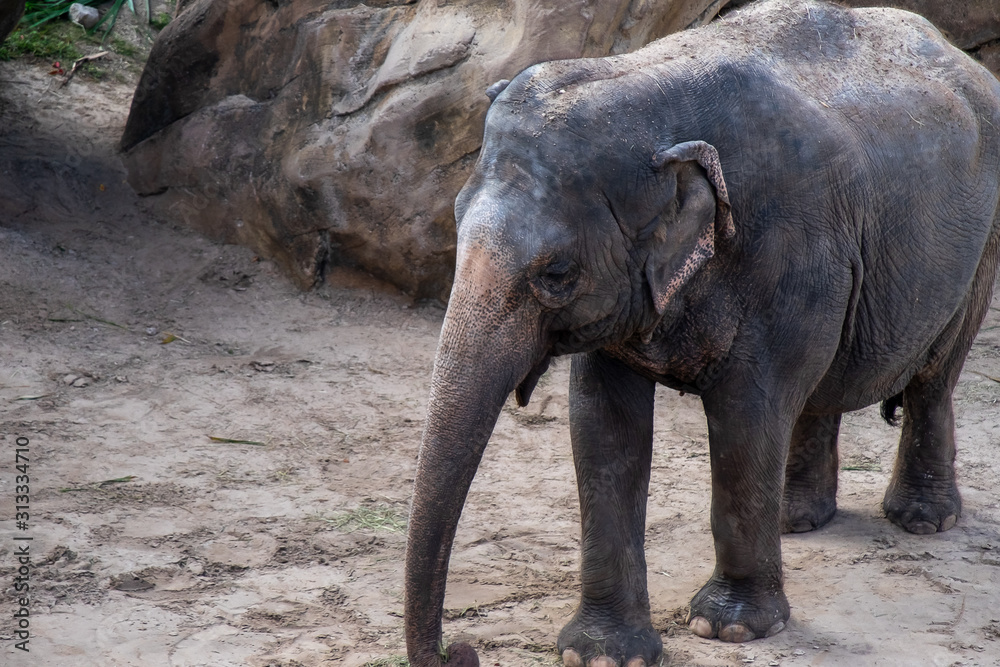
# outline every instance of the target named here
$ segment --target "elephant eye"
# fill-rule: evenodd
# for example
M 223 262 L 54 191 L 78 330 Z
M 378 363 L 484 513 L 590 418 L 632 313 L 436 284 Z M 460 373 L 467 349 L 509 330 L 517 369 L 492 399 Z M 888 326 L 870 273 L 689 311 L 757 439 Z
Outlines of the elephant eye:
M 573 266 L 568 260 L 561 260 L 548 265 L 541 271 L 540 276 L 544 281 L 556 284 L 561 284 L 567 282 L 571 277 Z
M 550 308 L 558 308 L 569 302 L 577 292 L 579 269 L 575 263 L 569 260 L 557 260 L 549 263 L 538 271 L 535 278 L 530 281 L 531 290 L 544 306 Z

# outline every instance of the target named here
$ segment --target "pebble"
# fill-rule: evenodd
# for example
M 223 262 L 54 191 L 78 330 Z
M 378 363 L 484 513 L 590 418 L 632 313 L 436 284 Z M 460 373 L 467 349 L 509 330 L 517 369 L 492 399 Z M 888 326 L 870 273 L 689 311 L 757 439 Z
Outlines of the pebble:
M 73 381 L 71 386 L 75 387 L 80 388 L 86 387 L 90 385 L 90 381 L 84 377 L 78 377 Z
M 86 29 L 90 29 L 96 25 L 99 19 L 99 13 L 94 7 L 86 6 L 80 3 L 72 3 L 69 8 L 69 14 L 70 20 Z
M 63 383 L 68 385 L 72 385 L 80 377 L 74 374 L 68 374 L 62 378 Z

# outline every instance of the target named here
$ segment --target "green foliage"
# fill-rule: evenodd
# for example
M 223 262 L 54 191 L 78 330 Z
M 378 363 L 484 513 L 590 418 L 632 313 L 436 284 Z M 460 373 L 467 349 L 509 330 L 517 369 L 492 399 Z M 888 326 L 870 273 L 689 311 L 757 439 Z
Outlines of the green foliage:
M 170 15 L 164 12 L 162 12 L 154 17 L 150 19 L 150 23 L 155 29 L 160 30 L 166 27 L 166 25 L 170 23 L 171 19 Z
M 20 25 L 31 29 L 47 24 L 56 19 L 68 15 L 69 8 L 75 1 L 85 5 L 95 6 L 106 1 L 104 0 L 26 0 L 25 12 Z M 87 32 L 93 35 L 103 24 L 107 23 L 105 30 L 106 34 L 111 32 L 117 19 L 118 14 L 126 0 L 115 0 L 113 5 L 100 17 L 96 25 Z M 134 5 L 130 0 L 129 7 L 135 13 Z M 147 2 L 147 16 L 149 10 Z
M 95 65 L 94 63 L 85 63 L 80 67 L 78 71 L 96 81 L 101 81 L 105 79 L 108 74 L 108 72 L 100 67 Z
M 113 38 L 111 41 L 111 46 L 112 50 L 121 55 L 128 58 L 135 58 L 139 53 L 137 47 L 130 43 L 121 39 Z
M 115 24 L 119 12 L 126 0 L 116 0 L 111 8 L 98 19 L 98 22 L 88 31 L 91 35 L 107 21 L 107 27 L 105 28 L 106 34 L 110 34 Z M 100 0 L 87 0 L 96 2 Z M 129 6 L 132 7 L 131 1 Z M 133 7 L 132 11 L 135 11 Z
M 65 66 L 82 56 L 74 44 L 74 34 L 79 30 L 74 26 L 63 23 L 43 25 L 37 28 L 30 28 L 20 27 L 12 33 L 0 47 L 0 60 L 11 60 L 19 57 L 30 56 L 53 61 L 63 61 Z
M 29 29 L 42 25 L 68 14 L 70 5 L 77 1 L 87 5 L 95 5 L 101 0 L 27 0 L 25 6 L 25 12 L 20 25 Z

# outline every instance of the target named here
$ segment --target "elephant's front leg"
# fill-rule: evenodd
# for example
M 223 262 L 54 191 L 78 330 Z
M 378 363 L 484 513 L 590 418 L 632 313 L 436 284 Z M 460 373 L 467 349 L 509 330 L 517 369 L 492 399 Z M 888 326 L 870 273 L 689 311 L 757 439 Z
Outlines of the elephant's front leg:
M 717 637 L 725 641 L 741 642 L 781 632 L 789 617 L 789 606 L 784 593 L 780 541 L 780 515 L 785 459 L 798 405 L 784 409 L 762 380 L 748 378 L 748 382 L 730 382 L 727 387 L 703 396 L 709 430 L 712 482 L 711 526 L 715 542 L 716 567 L 712 577 L 691 602 L 689 626 L 695 634 L 708 638 Z
M 573 357 L 570 390 L 571 437 L 579 489 L 582 525 L 582 600 L 573 619 L 560 633 L 558 644 L 565 665 L 572 667 L 587 665 L 591 667 L 640 666 L 658 664 L 663 643 L 651 624 L 647 587 L 644 548 L 646 505 L 651 461 L 654 384 L 600 352 Z

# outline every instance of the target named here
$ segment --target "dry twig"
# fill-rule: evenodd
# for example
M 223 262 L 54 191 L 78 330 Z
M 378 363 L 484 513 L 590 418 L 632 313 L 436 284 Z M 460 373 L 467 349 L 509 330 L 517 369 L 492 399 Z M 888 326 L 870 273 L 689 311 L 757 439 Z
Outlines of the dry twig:
M 93 61 L 108 55 L 109 51 L 101 51 L 96 53 L 83 56 L 75 61 L 65 79 L 61 82 L 60 87 L 66 86 L 74 76 L 79 66 L 87 62 Z

